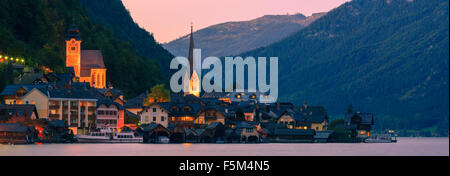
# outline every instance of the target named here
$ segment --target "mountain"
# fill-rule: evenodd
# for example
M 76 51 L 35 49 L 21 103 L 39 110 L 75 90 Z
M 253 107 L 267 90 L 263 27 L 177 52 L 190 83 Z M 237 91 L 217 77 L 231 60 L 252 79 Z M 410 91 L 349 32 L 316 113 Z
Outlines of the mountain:
M 163 46 L 156 42 L 152 34 L 141 28 L 134 22 L 128 10 L 126 10 L 121 0 L 79 0 L 81 6 L 85 8 L 89 16 L 93 21 L 106 27 L 114 33 L 121 40 L 131 43 L 132 46 L 139 54 L 156 61 L 160 64 L 161 71 L 167 78 L 169 75 L 169 65 L 173 55 L 162 47 Z
M 307 17 L 301 14 L 289 15 L 267 15 L 250 21 L 234 22 L 230 22 L 214 25 L 194 32 L 195 44 L 195 48 L 202 48 L 202 56 L 215 56 L 219 57 L 226 56 L 230 56 L 234 55 L 268 45 L 290 35 L 291 34 L 300 30 L 325 14 L 326 13 L 317 13 Z M 175 56 L 186 56 L 188 52 L 189 40 L 189 34 L 180 38 L 163 45 L 168 50 Z
M 132 97 L 148 90 L 154 85 L 165 81 L 160 69 L 158 62 L 147 58 L 138 53 L 129 42 L 124 41 L 117 37 L 117 32 L 112 32 L 108 26 L 105 26 L 91 19 L 88 14 L 87 10 L 83 8 L 78 0 L 0 0 L 2 10 L 0 10 L 0 54 L 25 58 L 27 65 L 35 66 L 36 64 L 46 66 L 56 72 L 63 72 L 65 67 L 65 36 L 68 28 L 74 21 L 80 29 L 82 40 L 82 49 L 87 50 L 91 49 L 96 50 L 102 50 L 105 65 L 107 68 L 107 82 L 111 82 L 115 87 L 123 90 L 128 97 Z M 10 83 L 11 79 L 14 75 L 10 68 L 0 63 L 0 78 L 8 78 L 0 80 L 0 86 Z M 155 58 L 161 55 L 168 55 L 162 50 L 153 50 Z M 105 8 L 103 11 L 107 11 L 112 9 Z
M 415 130 L 427 130 L 444 135 L 448 135 L 449 111 L 449 0 L 427 1 L 429 0 L 353 0 L 333 10 L 304 29 L 274 44 L 241 54 L 241 56 L 279 56 L 279 101 L 290 101 L 300 104 L 305 101 L 309 104 L 325 105 L 332 116 L 343 116 L 350 103 L 360 111 L 371 112 L 375 114 L 376 129 L 389 128 Z

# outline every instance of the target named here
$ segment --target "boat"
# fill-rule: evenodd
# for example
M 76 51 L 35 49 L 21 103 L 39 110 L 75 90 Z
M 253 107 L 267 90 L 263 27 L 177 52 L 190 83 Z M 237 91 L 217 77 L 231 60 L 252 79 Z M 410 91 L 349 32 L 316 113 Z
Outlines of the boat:
M 141 143 L 143 142 L 143 138 L 134 134 L 134 132 L 121 132 L 117 133 L 110 130 L 101 130 L 97 132 L 91 132 L 87 135 L 77 135 L 77 141 L 80 143 Z
M 169 138 L 164 136 L 160 136 L 158 139 L 158 143 L 164 144 L 168 144 L 170 141 L 170 139 Z
M 397 141 L 397 135 L 394 131 L 390 130 L 389 130 L 382 134 L 374 134 L 368 138 L 364 139 L 364 142 L 367 143 L 396 143 Z

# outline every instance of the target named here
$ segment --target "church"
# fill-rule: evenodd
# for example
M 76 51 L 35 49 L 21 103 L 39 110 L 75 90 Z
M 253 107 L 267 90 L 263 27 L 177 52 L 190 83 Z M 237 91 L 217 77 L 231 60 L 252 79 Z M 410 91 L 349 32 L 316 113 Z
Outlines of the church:
M 101 50 L 81 50 L 81 44 L 82 40 L 80 37 L 79 30 L 74 23 L 68 30 L 66 41 L 66 67 L 72 67 L 74 71 L 76 79 L 80 82 L 86 82 L 90 83 L 90 86 L 98 89 L 102 89 L 106 87 L 106 68 L 104 64 Z

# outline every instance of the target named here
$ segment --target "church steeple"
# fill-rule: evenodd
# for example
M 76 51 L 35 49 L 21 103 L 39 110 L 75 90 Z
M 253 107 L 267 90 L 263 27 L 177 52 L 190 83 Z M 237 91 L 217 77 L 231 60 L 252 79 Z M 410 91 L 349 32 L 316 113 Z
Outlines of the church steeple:
M 65 40 L 69 40 L 73 38 L 77 40 L 81 40 L 79 33 L 80 33 L 80 32 L 76 24 L 75 25 L 75 20 L 73 19 L 71 27 L 70 26 L 67 32 L 67 39 Z
M 189 53 L 188 58 L 190 66 L 190 74 L 192 75 L 194 70 L 193 65 L 193 54 L 194 46 L 193 31 L 193 24 L 191 21 L 191 29 L 190 38 Z
M 189 47 L 189 54 L 188 58 L 190 67 L 190 75 L 186 75 L 190 77 L 189 86 L 189 92 L 185 92 L 184 95 L 193 95 L 197 97 L 201 96 L 200 95 L 200 82 L 199 77 L 197 71 L 194 67 L 194 45 L 193 30 L 193 26 L 191 22 L 190 46 Z

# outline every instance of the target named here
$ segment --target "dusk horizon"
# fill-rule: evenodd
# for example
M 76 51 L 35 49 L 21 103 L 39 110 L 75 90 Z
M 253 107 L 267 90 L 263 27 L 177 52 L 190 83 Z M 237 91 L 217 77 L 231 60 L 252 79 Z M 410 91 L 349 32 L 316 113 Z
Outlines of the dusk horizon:
M 159 43 L 166 43 L 189 34 L 191 22 L 193 23 L 195 31 L 210 26 L 227 22 L 246 21 L 261 17 L 265 15 L 284 15 L 288 14 L 292 15 L 300 13 L 306 16 L 310 16 L 314 13 L 318 13 L 327 12 L 350 0 L 316 0 L 312 2 L 308 0 L 283 0 L 279 1 L 265 0 L 248 0 L 244 1 L 234 0 L 220 1 L 198 0 L 187 1 L 183 0 L 151 1 L 129 0 L 122 0 L 124 5 L 138 25 L 151 32 Z M 164 16 L 165 20 L 159 20 L 159 16 Z

